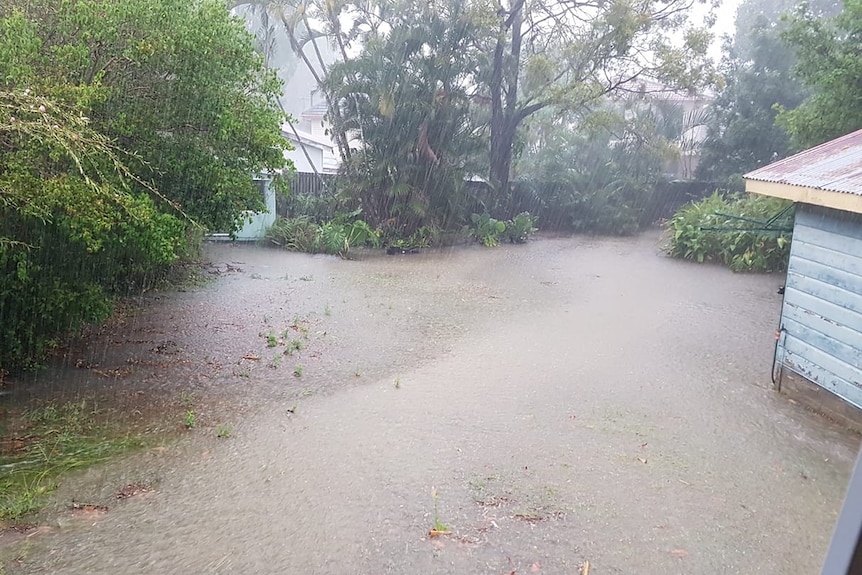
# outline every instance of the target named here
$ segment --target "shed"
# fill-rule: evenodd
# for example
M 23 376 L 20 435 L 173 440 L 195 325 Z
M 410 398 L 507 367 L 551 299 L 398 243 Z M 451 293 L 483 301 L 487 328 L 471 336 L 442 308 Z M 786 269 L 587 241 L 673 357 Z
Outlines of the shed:
M 780 392 L 784 387 L 812 407 L 858 428 L 862 419 L 862 129 L 753 171 L 744 176 L 748 192 L 791 200 L 796 204 L 794 228 L 776 346 L 773 378 Z

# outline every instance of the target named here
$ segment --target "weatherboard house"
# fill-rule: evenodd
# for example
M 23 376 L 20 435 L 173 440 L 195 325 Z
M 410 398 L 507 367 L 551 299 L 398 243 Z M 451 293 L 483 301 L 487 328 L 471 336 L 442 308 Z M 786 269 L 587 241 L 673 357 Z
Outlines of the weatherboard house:
M 816 410 L 858 429 L 862 428 L 862 129 L 748 173 L 744 176 L 748 192 L 791 200 L 796 204 L 794 228 L 773 366 L 773 380 L 779 390 L 790 394 Z

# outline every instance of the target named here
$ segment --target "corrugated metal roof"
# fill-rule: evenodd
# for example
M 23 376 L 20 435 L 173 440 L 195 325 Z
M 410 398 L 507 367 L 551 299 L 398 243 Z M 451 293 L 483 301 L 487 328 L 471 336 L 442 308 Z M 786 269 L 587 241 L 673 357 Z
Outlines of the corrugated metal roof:
M 862 129 L 745 174 L 744 179 L 790 185 L 862 196 Z

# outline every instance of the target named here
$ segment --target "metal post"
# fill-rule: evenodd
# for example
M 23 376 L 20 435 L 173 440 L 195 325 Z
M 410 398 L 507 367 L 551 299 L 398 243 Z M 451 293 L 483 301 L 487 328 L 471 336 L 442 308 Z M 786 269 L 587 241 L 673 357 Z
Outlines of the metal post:
M 842 510 L 835 528 L 830 546 L 822 570 L 822 575 L 862 575 L 862 451 L 860 451 L 849 485 Z

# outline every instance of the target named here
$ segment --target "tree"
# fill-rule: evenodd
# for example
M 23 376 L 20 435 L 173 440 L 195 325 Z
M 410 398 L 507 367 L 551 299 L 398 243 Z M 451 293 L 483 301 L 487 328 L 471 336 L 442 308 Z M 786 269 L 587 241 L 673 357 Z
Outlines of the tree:
M 391 218 L 387 226 L 396 228 L 400 236 L 406 237 L 424 225 L 446 225 L 453 215 L 460 215 L 455 207 L 471 159 L 481 147 L 479 132 L 470 119 L 470 91 L 475 75 L 474 27 L 458 1 L 447 4 L 439 2 L 433 5 L 416 3 L 387 32 L 367 36 L 362 52 L 356 57 L 337 64 L 330 69 L 325 87 L 341 111 L 334 127 L 338 132 L 362 134 L 361 145 L 345 168 L 349 185 L 355 186 L 366 218 L 375 226 Z
M 252 180 L 253 174 L 286 168 L 280 127 L 282 116 L 275 101 L 279 85 L 252 50 L 252 39 L 221 3 L 208 0 L 141 0 L 56 3 L 51 0 L 10 1 L 0 8 L 0 257 L 0 369 L 35 364 L 60 337 L 87 322 L 101 320 L 110 309 L 110 296 L 143 286 L 165 271 L 188 248 L 187 233 L 190 227 L 231 230 L 241 223 L 242 211 L 264 206 Z
M 793 109 L 801 103 L 807 91 L 792 74 L 796 59 L 793 47 L 782 40 L 781 33 L 787 27 L 782 23 L 781 14 L 794 8 L 797 0 L 747 0 L 738 7 L 735 37 L 725 43 L 726 52 L 720 68 L 726 83 L 716 98 L 712 108 L 712 115 L 697 174 L 700 179 L 721 184 L 733 189 L 742 189 L 742 174 L 788 155 L 792 150 L 789 134 L 775 122 L 779 108 Z M 818 12 L 831 10 L 831 0 L 818 2 L 813 9 Z
M 781 36 L 796 49 L 798 60 L 793 72 L 812 92 L 797 108 L 782 108 L 777 120 L 791 135 L 793 144 L 799 148 L 810 147 L 862 128 L 862 54 L 858 51 L 862 39 L 862 0 L 844 0 L 842 12 L 834 17 L 820 18 L 806 6 L 800 7 L 788 20 L 788 28 Z
M 480 63 L 485 71 L 482 77 L 490 107 L 489 146 L 489 179 L 493 188 L 502 194 L 508 189 L 516 132 L 526 118 L 547 107 L 565 111 L 577 111 L 597 102 L 605 95 L 632 85 L 640 77 L 650 77 L 679 86 L 691 88 L 710 76 L 709 64 L 704 58 L 710 35 L 701 29 L 683 30 L 685 20 L 684 13 L 692 5 L 684 0 L 631 2 L 627 0 L 556 2 L 541 0 L 512 0 L 507 4 L 496 4 L 494 13 L 485 13 L 485 20 L 494 23 L 489 39 L 480 41 L 489 57 Z M 674 32 L 680 32 L 685 40 L 674 48 L 667 40 Z

